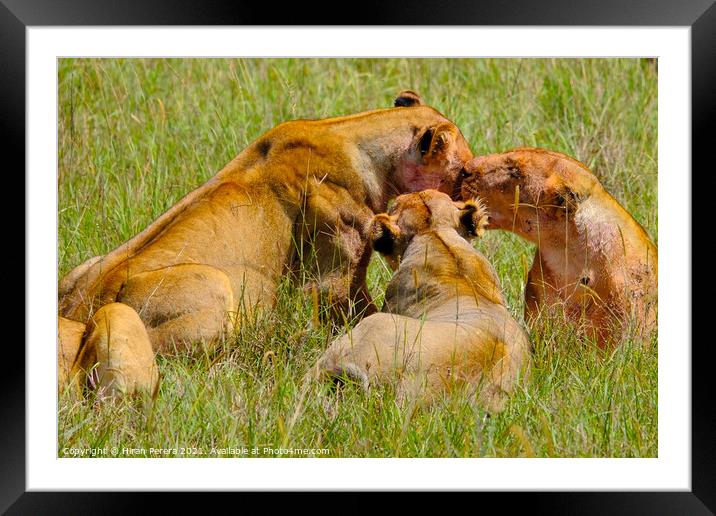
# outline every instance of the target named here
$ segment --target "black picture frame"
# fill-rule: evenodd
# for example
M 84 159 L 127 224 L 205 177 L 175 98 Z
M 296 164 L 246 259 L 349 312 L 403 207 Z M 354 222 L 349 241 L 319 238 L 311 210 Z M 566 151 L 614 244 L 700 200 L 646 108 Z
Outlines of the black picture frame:
M 300 3 L 278 7 L 270 2 L 199 2 L 188 0 L 133 0 L 106 2 L 91 0 L 0 0 L 0 142 L 4 158 L 15 157 L 14 168 L 7 167 L 4 180 L 14 179 L 27 197 L 24 180 L 25 160 L 25 31 L 28 26 L 124 25 L 280 25 L 290 24 L 365 25 L 466 25 L 687 26 L 691 28 L 692 118 L 692 170 L 712 171 L 710 126 L 716 118 L 714 87 L 716 83 L 716 7 L 713 0 L 644 0 L 637 2 L 614 0 L 592 2 L 585 0 L 557 0 L 539 3 L 529 0 L 425 2 L 399 3 L 361 2 L 358 9 L 310 6 Z M 534 510 L 551 514 L 713 514 L 716 510 L 716 407 L 712 375 L 710 340 L 693 340 L 682 344 L 692 350 L 692 490 L 688 492 L 582 492 L 478 493 L 482 503 L 508 497 L 510 506 L 526 504 Z M 42 514 L 127 513 L 150 507 L 160 497 L 165 510 L 174 505 L 186 509 L 203 498 L 187 493 L 154 494 L 51 492 L 26 492 L 25 354 L 17 339 L 9 339 L 4 346 L 5 367 L 0 377 L 3 384 L 0 416 L 0 510 L 13 514 Z M 21 268 L 28 274 L 24 251 L 6 260 L 6 267 Z M 709 270 L 704 257 L 692 254 L 692 270 Z M 348 508 L 355 506 L 358 492 L 343 497 L 341 505 Z M 692 220 L 696 223 L 693 207 L 701 204 L 692 196 Z M 213 493 L 212 499 L 219 501 L 230 495 Z M 244 492 L 240 504 L 262 502 L 247 499 Z M 700 314 L 696 300 L 692 301 L 693 313 Z M 26 242 L 24 234 L 12 242 Z M 15 224 L 18 234 L 26 227 Z M 421 503 L 422 496 L 415 495 L 414 502 Z M 704 187 L 695 191 L 706 195 Z

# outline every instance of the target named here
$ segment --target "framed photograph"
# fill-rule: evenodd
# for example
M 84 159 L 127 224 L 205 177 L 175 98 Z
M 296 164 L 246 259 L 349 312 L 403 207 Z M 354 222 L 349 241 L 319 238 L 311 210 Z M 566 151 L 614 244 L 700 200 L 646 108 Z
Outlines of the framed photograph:
M 26 349 L 4 395 L 5 453 L 1 508 L 17 514 L 86 505 L 117 511 L 132 500 L 94 491 L 422 490 L 498 492 L 517 491 L 538 506 L 561 514 L 582 503 L 590 511 L 709 514 L 716 508 L 714 413 L 706 380 L 707 346 L 692 346 L 691 267 L 691 169 L 704 164 L 714 62 L 716 11 L 708 2 L 640 9 L 615 6 L 587 9 L 551 3 L 536 13 L 457 5 L 429 20 L 425 16 L 384 14 L 379 27 L 362 12 L 351 26 L 249 26 L 265 17 L 237 18 L 230 7 L 100 8 L 77 1 L 61 11 L 41 2 L 3 2 L 3 112 L 8 123 L 4 142 L 26 171 Z M 493 273 L 466 273 L 469 296 L 440 292 L 448 270 L 468 263 L 461 252 Z M 482 320 L 499 312 L 500 325 L 476 326 L 460 360 L 450 332 Z M 377 350 L 388 339 L 421 343 L 395 359 L 399 344 Z M 661 245 L 659 298 L 663 316 L 657 319 L 656 245 Z M 422 293 L 420 315 L 409 304 L 411 287 Z M 460 320 L 441 327 L 445 305 Z M 424 265 L 409 268 L 418 242 Z

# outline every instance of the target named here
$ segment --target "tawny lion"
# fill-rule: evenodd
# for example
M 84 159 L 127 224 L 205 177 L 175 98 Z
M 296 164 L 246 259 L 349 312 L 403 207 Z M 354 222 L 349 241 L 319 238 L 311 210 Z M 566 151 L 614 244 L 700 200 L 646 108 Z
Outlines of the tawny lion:
M 67 274 L 59 284 L 59 344 L 58 363 L 60 384 L 97 364 L 97 382 L 111 393 L 153 389 L 158 381 L 154 353 L 188 352 L 198 341 L 209 345 L 238 324 L 238 316 L 273 304 L 281 274 L 301 264 L 317 277 L 317 288 L 341 310 L 367 314 L 376 311 L 364 283 L 370 249 L 366 230 L 374 213 L 385 209 L 387 201 L 397 194 L 433 187 L 452 193 L 462 165 L 472 157 L 467 143 L 456 126 L 412 92 L 402 92 L 394 103 L 398 107 L 321 120 L 287 121 L 261 136 L 211 179 L 179 201 L 143 231 L 105 256 L 92 258 Z
M 511 231 L 538 245 L 528 277 L 525 295 L 525 316 L 528 321 L 536 321 L 540 312 L 557 307 L 601 346 L 618 341 L 627 323 L 633 322 L 637 331 L 645 334 L 657 325 L 657 248 L 642 227 L 604 188 L 584 164 L 560 153 L 538 148 L 518 148 L 508 152 L 477 157 L 467 164 L 462 175 L 462 195 L 465 199 L 478 195 L 485 201 L 490 216 L 488 229 L 501 229 Z
M 453 202 L 446 194 L 433 190 L 399 196 L 388 214 L 379 214 L 374 218 L 372 236 L 374 248 L 386 257 L 389 264 L 397 270 L 387 287 L 383 311 L 364 318 L 350 331 L 333 342 L 317 364 L 317 374 L 336 379 L 346 377 L 359 381 L 366 389 L 370 384 L 398 379 L 398 395 L 416 389 L 419 397 L 434 399 L 439 393 L 455 388 L 471 388 L 481 405 L 492 413 L 501 411 L 521 372 L 526 372 L 530 361 L 530 343 L 524 331 L 507 309 L 495 270 L 484 256 L 474 249 L 468 240 L 484 232 L 487 216 L 479 201 Z

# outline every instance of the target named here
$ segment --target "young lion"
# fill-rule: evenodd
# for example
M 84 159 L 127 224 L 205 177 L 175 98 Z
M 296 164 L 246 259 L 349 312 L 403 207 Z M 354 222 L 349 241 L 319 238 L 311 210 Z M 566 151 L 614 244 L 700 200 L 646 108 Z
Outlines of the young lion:
M 501 411 L 519 373 L 530 361 L 530 344 L 525 333 L 506 308 L 496 273 L 486 258 L 473 248 L 468 239 L 483 234 L 487 221 L 486 212 L 478 201 L 454 202 L 442 192 L 427 191 L 399 196 L 388 214 L 377 214 L 372 225 L 372 244 L 397 271 L 387 287 L 383 312 L 369 316 L 333 343 L 318 362 L 317 370 L 330 377 L 346 376 L 359 381 L 366 388 L 372 383 L 399 377 L 399 393 L 409 389 L 426 387 L 426 396 L 431 399 L 439 392 L 468 385 L 475 390 L 479 401 L 490 412 Z
M 99 368 L 99 383 L 115 391 L 152 390 L 155 382 L 153 353 L 191 352 L 196 342 L 211 343 L 240 322 L 232 314 L 245 314 L 273 304 L 281 275 L 302 265 L 316 278 L 317 288 L 332 301 L 336 312 L 371 313 L 375 309 L 365 286 L 365 270 L 370 256 L 367 229 L 373 214 L 384 210 L 388 200 L 397 194 L 434 187 L 452 194 L 460 169 L 473 155 L 458 128 L 433 108 L 424 105 L 414 92 L 403 92 L 394 103 L 397 107 L 320 120 L 300 120 L 283 123 L 261 136 L 204 185 L 191 192 L 138 235 L 102 257 L 92 258 L 65 276 L 59 284 L 59 356 L 61 381 L 102 361 Z M 67 372 L 67 355 L 76 357 Z M 83 333 L 77 323 L 88 326 Z
M 467 199 L 479 194 L 485 202 L 490 216 L 488 229 L 502 229 L 514 232 L 538 246 L 528 278 L 525 294 L 525 318 L 533 322 L 542 309 L 562 307 L 566 316 L 580 325 L 589 337 L 596 339 L 600 346 L 616 342 L 623 332 L 625 323 L 631 319 L 637 326 L 637 330 L 645 333 L 655 326 L 657 317 L 657 249 L 645 231 L 603 187 L 585 165 L 563 154 L 539 148 L 518 148 L 508 152 L 477 157 L 467 164 L 462 175 L 462 196 Z

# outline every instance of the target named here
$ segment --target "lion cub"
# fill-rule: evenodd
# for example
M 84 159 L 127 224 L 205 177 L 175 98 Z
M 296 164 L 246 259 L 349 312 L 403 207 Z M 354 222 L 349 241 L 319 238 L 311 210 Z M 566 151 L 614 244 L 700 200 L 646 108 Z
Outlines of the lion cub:
M 379 214 L 373 219 L 371 231 L 373 248 L 385 256 L 395 273 L 387 288 L 382 312 L 367 317 L 346 334 L 334 341 L 318 362 L 318 369 L 325 376 L 336 378 L 343 376 L 357 380 L 366 388 L 371 384 L 397 378 L 399 394 L 416 388 L 430 400 L 438 393 L 466 386 L 474 390 L 481 405 L 491 412 L 501 411 L 519 373 L 530 362 L 530 344 L 525 333 L 506 307 L 495 270 L 483 255 L 473 248 L 468 240 L 484 233 L 488 215 L 478 201 L 454 202 L 445 194 L 432 189 L 399 196 L 388 214 Z
M 528 278 L 525 294 L 525 318 L 534 323 L 542 311 L 559 308 L 567 319 L 578 323 L 582 330 L 602 347 L 619 341 L 627 324 L 631 321 L 637 331 L 646 334 L 657 325 L 657 248 L 642 227 L 605 189 L 585 165 L 561 153 L 538 148 L 518 148 L 508 152 L 477 157 L 465 165 L 462 175 L 462 195 L 464 199 L 479 195 L 485 202 L 489 211 L 489 228 L 512 231 L 538 246 Z

